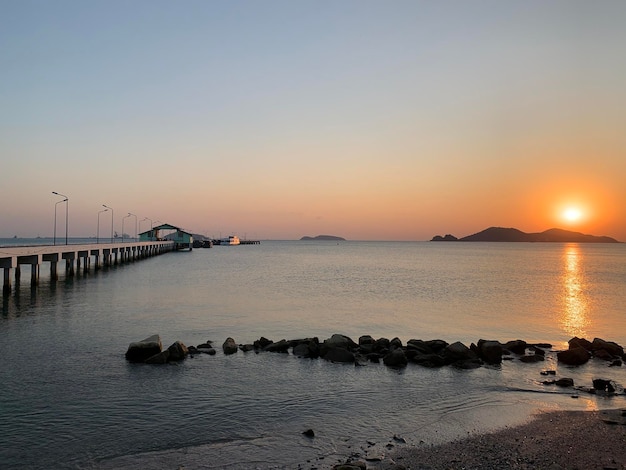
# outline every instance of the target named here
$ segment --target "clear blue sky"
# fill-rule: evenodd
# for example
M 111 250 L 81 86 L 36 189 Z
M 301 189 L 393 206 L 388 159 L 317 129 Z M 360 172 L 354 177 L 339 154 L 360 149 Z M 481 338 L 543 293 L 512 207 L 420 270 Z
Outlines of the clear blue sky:
M 114 208 L 116 230 L 128 212 L 207 234 L 290 239 L 325 233 L 356 239 L 421 240 L 443 232 L 463 236 L 493 225 L 514 226 L 531 232 L 557 226 L 626 239 L 625 207 L 626 136 L 626 1 L 532 1 L 313 1 L 0 1 L 0 236 L 51 236 L 56 191 L 70 196 L 70 236 L 95 236 L 97 215 L 103 203 Z M 585 212 L 577 226 L 566 226 L 557 214 L 571 204 Z

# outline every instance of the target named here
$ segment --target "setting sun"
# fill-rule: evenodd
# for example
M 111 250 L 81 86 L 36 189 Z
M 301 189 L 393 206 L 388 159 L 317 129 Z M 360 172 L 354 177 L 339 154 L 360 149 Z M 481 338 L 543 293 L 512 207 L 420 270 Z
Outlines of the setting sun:
M 580 220 L 582 216 L 582 212 L 579 208 L 571 207 L 566 209 L 563 213 L 563 217 L 566 221 L 571 222 L 575 222 Z

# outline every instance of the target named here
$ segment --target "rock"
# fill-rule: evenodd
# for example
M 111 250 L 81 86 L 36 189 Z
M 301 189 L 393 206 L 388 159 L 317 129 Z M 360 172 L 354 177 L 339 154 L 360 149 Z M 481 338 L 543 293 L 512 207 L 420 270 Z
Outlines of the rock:
M 382 337 L 375 341 L 374 351 L 376 352 L 380 352 L 384 350 L 388 350 L 389 348 L 390 343 L 389 339 Z
M 548 375 L 556 375 L 556 371 L 554 370 L 543 370 L 545 371 L 541 371 L 540 374 L 545 376 Z
M 592 349 L 592 344 L 587 340 L 583 338 L 574 337 L 568 341 L 569 347 L 570 350 L 575 348 L 580 347 L 586 350 L 587 351 L 591 351 Z
M 525 352 L 527 345 L 526 341 L 520 340 L 516 340 L 510 341 L 504 344 L 504 348 L 514 354 L 521 355 L 525 354 Z
M 355 358 L 354 354 L 346 349 L 338 347 L 329 347 L 325 352 L 323 358 L 328 361 L 334 362 L 345 363 L 355 363 Z
M 437 354 L 442 353 L 449 344 L 446 341 L 437 339 L 435 340 L 430 340 L 425 342 L 426 346 L 430 348 L 432 352 Z
M 415 351 L 421 354 L 433 354 L 435 351 L 428 345 L 426 341 L 415 339 L 410 339 L 407 343 L 407 351 Z
M 277 342 L 267 345 L 263 350 L 268 352 L 287 353 L 290 346 L 290 342 L 289 342 L 284 339 Z
M 169 353 L 169 361 L 180 361 L 185 359 L 189 353 L 188 349 L 181 341 L 177 341 L 171 345 L 167 350 Z
M 480 368 L 482 364 L 480 360 L 481 359 L 476 358 L 472 359 L 457 361 L 451 364 L 454 367 L 465 370 L 469 370 L 473 369 Z
M 421 366 L 429 368 L 437 368 L 445 366 L 445 358 L 437 354 L 425 354 L 423 355 L 418 355 L 412 358 L 412 362 Z
M 558 361 L 568 365 L 580 365 L 584 364 L 589 361 L 590 355 L 588 351 L 582 347 L 577 347 L 565 351 L 561 351 L 557 353 L 557 357 Z
M 306 344 L 312 344 L 319 345 L 319 341 L 318 337 L 309 337 L 311 338 L 306 338 L 296 339 L 289 341 L 292 348 L 298 345 L 303 343 Z
M 359 337 L 358 342 L 359 346 L 369 345 L 373 346 L 376 342 L 372 336 L 368 335 L 364 335 L 364 336 Z
M 161 352 L 162 350 L 162 343 L 159 335 L 153 335 L 138 342 L 131 342 L 125 355 L 126 359 L 131 362 L 145 362 L 149 358 Z
M 358 345 L 350 338 L 347 336 L 339 334 L 335 334 L 331 337 L 323 342 L 330 347 L 336 347 L 346 349 L 351 351 L 357 348 Z
M 389 367 L 393 367 L 397 368 L 406 367 L 408 361 L 403 349 L 399 348 L 395 349 L 392 349 L 388 354 L 384 356 L 383 360 L 384 364 Z
M 307 342 L 303 342 L 298 344 L 293 347 L 293 354 L 299 357 L 306 358 L 315 358 L 319 357 L 320 353 L 319 345 L 315 340 L 311 340 Z
M 147 364 L 165 364 L 169 361 L 170 351 L 166 350 L 156 354 L 145 360 L 146 365 Z
M 402 348 L 403 346 L 402 341 L 398 338 L 396 337 L 392 339 L 389 344 L 389 349 L 392 351 L 398 348 Z
M 571 378 L 560 378 L 554 382 L 556 386 L 563 387 L 573 387 L 574 385 L 574 380 Z
M 477 359 L 477 355 L 461 342 L 456 342 L 449 345 L 445 348 L 444 355 L 445 363 L 448 364 L 465 361 Z
M 307 437 L 311 438 L 315 437 L 315 434 L 313 430 L 312 429 L 308 429 L 305 431 L 301 433 Z
M 253 345 L 255 349 L 263 349 L 273 342 L 273 341 L 266 338 L 262 337 L 258 340 L 254 341 Z
M 233 338 L 229 337 L 228 337 L 223 344 L 222 347 L 224 354 L 229 355 L 236 353 L 237 353 L 238 349 L 238 347 Z
M 609 366 L 610 367 L 621 367 L 622 365 L 622 360 L 618 359 L 614 360 L 613 360 Z
M 292 351 L 294 356 L 306 358 L 310 357 L 309 354 L 309 349 L 308 345 L 304 343 L 301 343 L 295 346 L 294 346 Z
M 598 350 L 594 350 L 593 353 L 594 358 L 595 358 L 607 361 L 611 361 L 615 358 L 614 357 L 610 352 L 604 349 L 600 349 Z
M 254 350 L 255 349 L 253 344 L 241 344 L 243 345 L 239 345 L 239 349 L 244 352 L 249 352 Z
M 355 351 L 359 346 L 350 338 L 344 335 L 339 334 L 335 334 L 330 338 L 325 340 L 320 346 L 320 356 L 325 357 L 327 353 L 330 349 L 338 348 L 347 350 L 348 351 Z
M 615 387 L 612 381 L 611 380 L 599 379 L 593 379 L 593 388 L 596 390 L 605 392 L 611 394 L 615 392 Z
M 544 386 L 545 385 L 555 385 L 561 387 L 573 387 L 574 383 L 573 379 L 569 378 L 560 378 L 562 379 L 554 380 L 549 380 L 543 381 Z
M 197 346 L 196 349 L 198 352 L 210 355 L 215 355 L 216 353 L 215 349 L 214 348 L 207 344 L 204 344 Z
M 424 354 L 419 351 L 415 349 L 408 348 L 404 349 L 405 354 L 409 362 L 410 362 L 417 356 L 423 355 Z
M 623 347 L 614 342 L 608 341 L 599 338 L 595 338 L 591 344 L 591 349 L 594 353 L 595 356 L 597 356 L 597 352 L 601 351 L 605 351 L 613 356 L 620 357 L 624 356 L 624 351 Z
M 501 343 L 498 341 L 484 340 L 480 339 L 477 346 L 479 356 L 488 364 L 500 364 L 502 361 L 503 348 Z

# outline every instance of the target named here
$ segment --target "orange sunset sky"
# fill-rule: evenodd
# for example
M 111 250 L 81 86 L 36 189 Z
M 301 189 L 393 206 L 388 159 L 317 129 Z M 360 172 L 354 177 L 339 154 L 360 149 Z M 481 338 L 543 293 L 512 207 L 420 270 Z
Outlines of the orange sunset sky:
M 0 237 L 52 236 L 55 205 L 60 199 L 53 191 L 69 196 L 69 236 L 95 236 L 99 216 L 101 227 L 110 227 L 110 213 L 98 214 L 104 204 L 113 208 L 114 229 L 121 232 L 122 217 L 136 213 L 142 231 L 158 220 L 210 236 L 234 234 L 259 239 L 297 239 L 305 235 L 332 234 L 355 240 L 427 240 L 437 234 L 469 235 L 491 226 L 515 227 L 530 233 L 557 227 L 626 240 L 626 27 L 626 2 L 550 1 L 301 1 L 76 1 L 0 1 Z M 64 204 L 58 204 L 58 224 L 64 225 Z

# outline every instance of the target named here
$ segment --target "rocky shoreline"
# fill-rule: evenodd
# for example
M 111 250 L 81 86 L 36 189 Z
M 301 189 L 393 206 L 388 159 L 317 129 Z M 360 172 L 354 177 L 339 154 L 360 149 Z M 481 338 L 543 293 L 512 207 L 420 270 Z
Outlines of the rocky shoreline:
M 502 342 L 495 340 L 480 340 L 467 346 L 460 342 L 449 343 L 442 340 L 425 340 L 411 339 L 404 344 L 400 339 L 374 338 L 368 335 L 362 336 L 356 341 L 345 335 L 335 334 L 322 342 L 316 337 L 292 340 L 273 341 L 262 337 L 252 343 L 241 344 L 229 337 L 217 348 L 212 341 L 188 347 L 179 340 L 164 350 L 159 334 L 129 345 L 125 356 L 130 363 L 163 364 L 179 362 L 201 354 L 216 356 L 220 350 L 223 355 L 243 354 L 290 354 L 308 360 L 321 359 L 331 362 L 363 366 L 369 363 L 383 363 L 386 367 L 399 368 L 418 366 L 431 368 L 446 367 L 472 369 L 487 365 L 496 366 L 508 361 L 535 363 L 544 361 L 547 352 L 556 356 L 558 363 L 576 367 L 584 364 L 590 360 L 603 361 L 609 370 L 613 367 L 621 367 L 626 357 L 623 346 L 597 337 L 591 341 L 575 337 L 569 340 L 567 349 L 556 351 L 549 343 L 531 343 L 521 340 Z M 508 468 L 522 469 L 539 468 L 597 468 L 601 469 L 626 468 L 626 450 L 622 450 L 626 426 L 619 426 L 619 433 L 610 432 L 610 442 L 605 437 L 584 455 L 577 456 L 573 464 L 554 454 L 554 449 L 564 448 L 566 453 L 573 451 L 570 443 L 588 438 L 594 441 L 605 435 L 607 423 L 626 424 L 626 412 L 618 411 L 610 420 L 565 412 L 540 416 L 533 422 L 520 428 L 512 428 L 493 434 L 487 434 L 440 446 L 417 447 L 405 446 L 402 437 L 394 436 L 387 445 L 383 456 L 372 455 L 364 449 L 331 466 L 316 463 L 309 468 L 331 468 L 335 470 L 376 469 L 431 469 L 468 468 L 485 469 Z M 575 384 L 573 378 L 556 376 L 556 371 L 548 369 L 541 371 L 543 385 L 569 388 L 578 391 L 605 396 L 625 395 L 623 386 L 606 377 L 593 378 L 590 384 Z M 617 456 L 611 461 L 622 462 L 624 466 L 590 465 L 605 460 L 608 454 Z M 302 430 L 305 436 L 315 438 L 315 429 Z M 583 423 L 587 428 L 580 430 L 575 423 Z M 613 447 L 616 441 L 622 446 L 616 451 Z
M 369 335 L 361 336 L 357 342 L 342 334 L 335 334 L 322 342 L 316 337 L 302 339 L 273 341 L 263 337 L 251 343 L 239 344 L 229 336 L 220 347 L 225 356 L 242 352 L 291 354 L 300 358 L 315 359 L 320 358 L 330 362 L 351 364 L 362 366 L 368 363 L 380 363 L 393 368 L 403 368 L 411 364 L 432 368 L 449 366 L 464 369 L 472 369 L 487 365 L 497 365 L 505 361 L 519 361 L 523 363 L 543 362 L 547 351 L 552 351 L 552 345 L 547 343 L 529 343 L 519 339 L 503 343 L 496 340 L 480 340 L 468 346 L 460 342 L 449 343 L 443 340 L 427 340 L 411 339 L 405 344 L 397 337 L 390 340 L 386 338 L 375 339 Z M 128 362 L 151 364 L 162 364 L 181 361 L 199 354 L 217 355 L 217 351 L 212 341 L 188 347 L 179 340 L 163 350 L 160 335 L 154 335 L 143 340 L 130 344 L 125 355 Z M 591 340 L 575 337 L 568 341 L 568 349 L 556 352 L 557 362 L 571 366 L 580 366 L 592 359 L 603 360 L 610 367 L 621 367 L 626 358 L 623 347 L 615 342 L 597 338 Z M 564 387 L 572 387 L 589 393 L 610 395 L 624 394 L 624 388 L 612 380 L 598 377 L 590 384 L 583 386 L 574 384 L 573 379 L 566 377 L 555 378 L 556 370 L 546 370 L 541 373 L 546 377 L 543 384 Z

